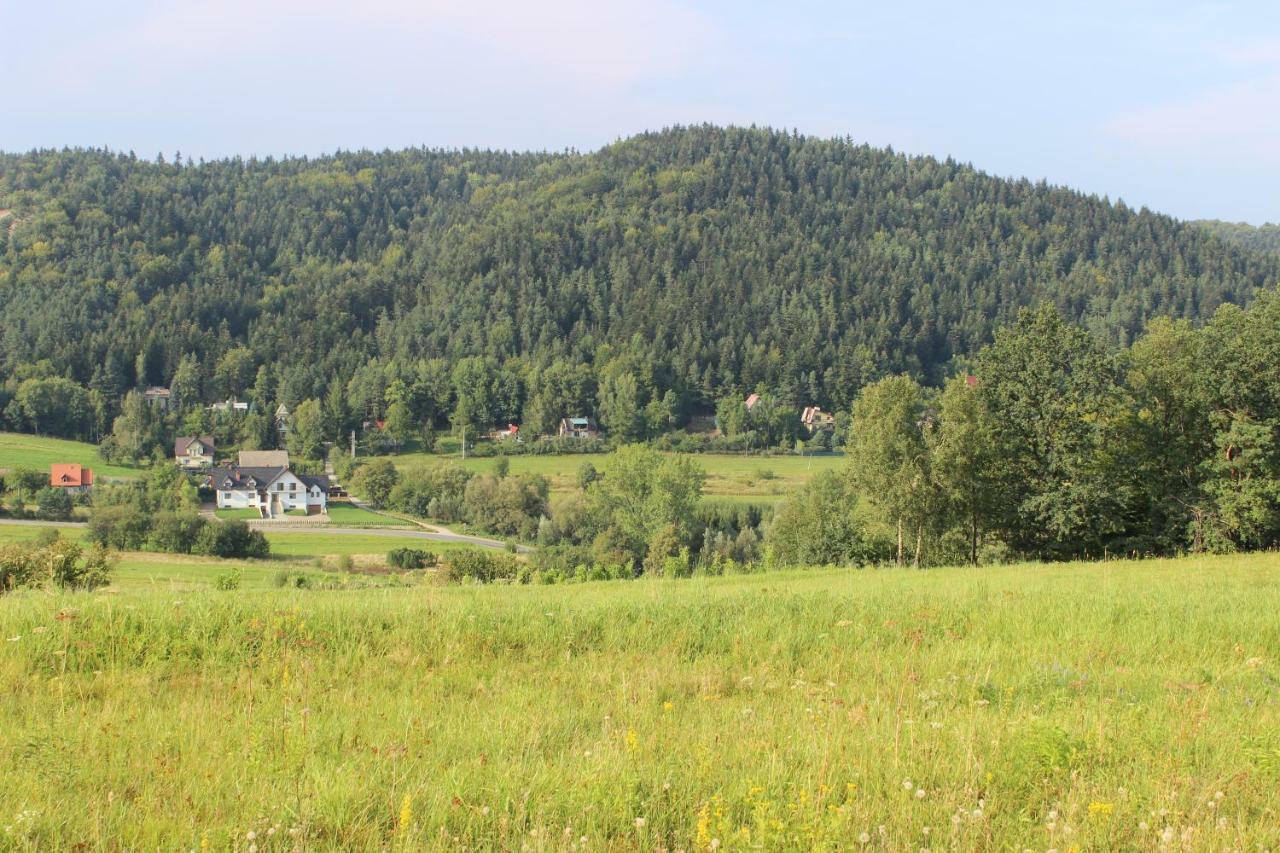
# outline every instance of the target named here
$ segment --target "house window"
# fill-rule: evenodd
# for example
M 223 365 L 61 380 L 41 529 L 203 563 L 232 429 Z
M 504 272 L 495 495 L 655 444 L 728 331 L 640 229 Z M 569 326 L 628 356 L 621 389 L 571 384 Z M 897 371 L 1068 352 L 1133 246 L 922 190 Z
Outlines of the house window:
M 226 501 L 230 499 L 230 493 L 225 491 L 220 494 L 220 496 L 223 501 Z

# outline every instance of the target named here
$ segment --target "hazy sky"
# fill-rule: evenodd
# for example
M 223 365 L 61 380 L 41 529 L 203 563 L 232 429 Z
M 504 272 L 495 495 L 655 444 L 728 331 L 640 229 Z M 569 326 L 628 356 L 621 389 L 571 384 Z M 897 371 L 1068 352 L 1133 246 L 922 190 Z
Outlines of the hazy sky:
M 455 147 L 590 149 L 642 130 L 702 121 L 773 126 L 961 159 L 992 173 L 1047 179 L 1181 216 L 1280 221 L 1280 1 L 1264 0 L 1213 3 L 1139 0 L 1020 2 L 757 2 L 706 0 L 443 2 L 439 0 L 164 0 L 0 0 L 0 150 L 76 145 L 199 156 L 320 153 L 342 148 Z

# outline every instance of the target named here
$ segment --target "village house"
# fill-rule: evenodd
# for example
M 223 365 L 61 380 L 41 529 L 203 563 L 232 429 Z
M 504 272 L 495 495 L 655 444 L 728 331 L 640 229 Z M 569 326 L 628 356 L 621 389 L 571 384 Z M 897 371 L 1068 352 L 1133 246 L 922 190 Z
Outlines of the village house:
M 748 411 L 752 410 L 760 401 L 760 395 L 756 393 L 751 393 L 745 400 L 745 406 Z
M 816 434 L 817 432 L 834 429 L 835 423 L 835 418 L 834 414 L 822 411 L 817 405 L 803 408 L 801 422 L 810 435 Z
M 214 438 L 207 436 L 182 436 L 177 438 L 175 442 L 175 461 L 177 465 L 185 469 L 194 469 L 211 467 L 214 463 L 215 447 Z
M 255 509 L 263 519 L 274 519 L 289 513 L 312 515 L 327 514 L 329 482 L 327 477 L 297 474 L 287 466 L 248 466 L 232 465 L 210 469 L 207 484 L 216 492 L 216 506 L 220 509 Z
M 252 411 L 252 405 L 250 402 L 240 401 L 233 398 L 230 398 L 225 401 L 212 404 L 208 407 L 208 410 L 220 415 L 229 414 L 247 414 Z
M 487 435 L 488 438 L 495 441 L 500 441 L 511 440 L 520 441 L 519 430 L 519 426 L 515 424 L 509 424 L 504 428 L 496 429 Z
M 62 489 L 72 493 L 80 494 L 89 492 L 92 488 L 94 480 L 92 470 L 77 463 L 56 463 L 51 466 L 50 477 L 50 487 Z
M 161 411 L 166 411 L 170 408 L 171 402 L 171 392 L 169 388 L 155 386 L 151 386 L 143 389 L 143 399 L 148 405 Z
M 599 438 L 600 433 L 599 427 L 592 416 L 581 417 L 563 417 L 559 423 L 558 436 L 562 438 L 589 439 Z
M 278 433 L 282 438 L 287 434 L 291 417 L 290 409 L 282 402 L 276 410 L 274 417 L 276 428 Z

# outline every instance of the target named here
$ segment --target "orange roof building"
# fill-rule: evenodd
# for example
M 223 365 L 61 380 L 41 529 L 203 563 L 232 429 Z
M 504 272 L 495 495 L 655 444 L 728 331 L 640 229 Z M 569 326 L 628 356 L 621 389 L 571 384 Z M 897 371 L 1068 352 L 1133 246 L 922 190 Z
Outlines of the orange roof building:
M 93 486 L 93 473 L 91 469 L 75 463 L 64 463 L 51 465 L 50 486 L 60 488 L 87 488 Z

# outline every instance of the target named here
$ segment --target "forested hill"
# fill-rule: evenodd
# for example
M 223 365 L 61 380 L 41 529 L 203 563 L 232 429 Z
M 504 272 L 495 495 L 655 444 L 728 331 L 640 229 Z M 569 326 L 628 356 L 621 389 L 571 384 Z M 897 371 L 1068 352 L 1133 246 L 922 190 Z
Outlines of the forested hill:
M 415 150 L 286 160 L 152 161 L 90 149 L 0 156 L 0 347 L 5 375 L 14 378 L 40 359 L 80 382 L 106 388 L 170 382 L 184 354 L 196 354 L 205 396 L 242 391 L 235 379 L 213 375 L 224 353 L 244 343 L 251 351 L 250 374 L 265 365 L 279 400 L 319 398 L 375 358 L 395 372 L 424 359 L 482 356 L 511 373 L 515 385 L 494 417 L 518 416 L 537 390 L 551 388 L 543 372 L 578 367 L 582 397 L 607 370 L 634 372 L 641 401 L 672 390 L 681 400 L 701 402 L 761 385 L 786 398 L 843 406 L 872 377 L 903 369 L 936 381 L 953 355 L 973 352 L 1021 307 L 1048 299 L 1117 342 L 1125 342 L 1155 314 L 1199 318 L 1278 279 L 1279 261 L 1229 244 L 1202 228 L 1045 184 L 998 179 L 957 163 L 765 130 L 694 127 L 644 134 L 591 153 L 540 154 Z
M 1196 223 L 1207 228 L 1227 241 L 1254 251 L 1280 254 L 1280 225 L 1268 224 L 1260 226 L 1216 220 L 1201 220 Z

